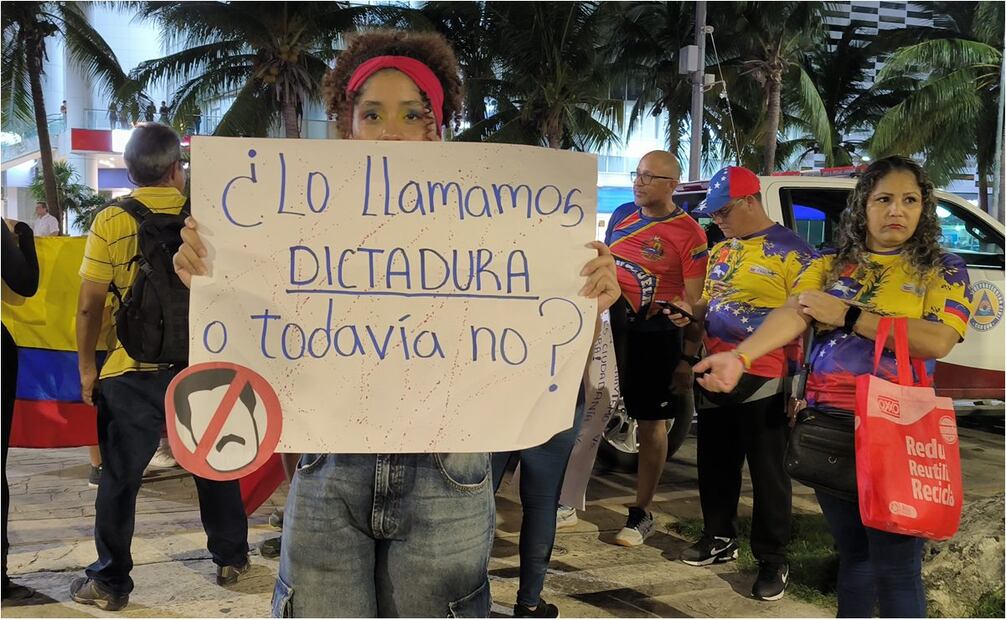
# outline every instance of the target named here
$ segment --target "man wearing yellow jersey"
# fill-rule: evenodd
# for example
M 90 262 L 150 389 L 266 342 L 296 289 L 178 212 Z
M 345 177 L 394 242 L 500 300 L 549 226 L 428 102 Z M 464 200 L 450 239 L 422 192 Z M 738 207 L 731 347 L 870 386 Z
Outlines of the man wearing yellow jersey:
M 110 284 L 125 294 L 134 281 L 138 268 L 134 258 L 138 253 L 138 220 L 114 203 L 98 213 L 89 233 L 80 273 L 82 277 L 77 314 L 77 339 L 82 400 L 98 407 L 98 436 L 103 468 L 95 504 L 95 537 L 98 559 L 86 569 L 86 577 L 76 578 L 71 586 L 72 600 L 114 612 L 126 606 L 134 583 L 129 575 L 133 565 L 130 549 L 134 528 L 136 500 L 144 469 L 152 458 L 165 429 L 164 399 L 167 387 L 180 368 L 140 363 L 132 359 L 115 339 L 115 329 L 109 330 L 108 355 L 98 374 L 95 354 Z M 155 213 L 179 214 L 185 203 L 186 174 L 182 166 L 180 140 L 168 126 L 152 123 L 139 123 L 122 153 L 131 179 L 139 186 L 130 196 Z M 217 567 L 217 582 L 221 585 L 232 584 L 248 567 L 247 522 L 237 481 L 215 482 L 194 476 L 209 550 Z
M 748 462 L 754 498 L 750 548 L 761 566 L 751 596 L 764 601 L 782 598 L 788 579 L 786 552 L 791 526 L 791 483 L 783 464 L 788 435 L 784 390 L 798 353 L 795 345 L 774 350 L 752 362 L 737 351 L 747 373 L 735 389 L 727 394 L 713 394 L 699 386 L 695 404 L 698 411 L 697 456 L 699 485 L 704 524 L 703 538 L 683 553 L 681 560 L 696 567 L 737 559 L 736 520 L 744 460 Z M 758 178 L 748 169 L 728 166 L 712 177 L 706 201 L 694 212 L 710 216 L 727 237 L 711 249 L 703 296 L 691 311 L 699 322 L 688 327 L 684 354 L 693 356 L 702 338 L 707 354 L 734 352 L 738 344 L 754 332 L 770 312 L 803 291 L 820 290 L 823 276 L 820 254 L 789 229 L 773 222 L 763 209 Z M 671 315 L 677 325 L 688 325 L 688 319 L 679 315 Z

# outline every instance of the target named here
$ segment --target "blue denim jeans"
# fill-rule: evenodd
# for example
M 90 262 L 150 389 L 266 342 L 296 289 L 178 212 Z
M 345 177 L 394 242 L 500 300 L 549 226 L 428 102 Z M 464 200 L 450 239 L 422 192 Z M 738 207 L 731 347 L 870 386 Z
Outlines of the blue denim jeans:
M 876 606 L 880 617 L 899 617 L 926 618 L 926 600 L 921 573 L 922 551 L 925 539 L 880 531 L 863 525 L 857 503 L 847 501 L 819 491 L 817 497 L 839 551 L 838 600 L 838 617 L 873 617 Z
M 576 408 L 573 427 L 557 434 L 544 444 L 519 451 L 492 454 L 492 466 L 495 490 L 500 486 L 507 464 L 511 458 L 520 458 L 520 496 L 522 508 L 522 519 L 519 543 L 520 573 L 517 603 L 532 608 L 538 605 L 555 539 L 556 527 L 556 515 L 567 464 L 578 434 L 584 413 L 584 407 L 581 402 Z
M 282 538 L 280 570 L 272 602 L 274 617 L 488 617 L 491 605 L 488 578 L 488 564 L 495 528 L 495 519 L 487 453 L 456 454 L 343 454 L 303 455 L 287 499 Z
M 165 429 L 164 397 L 169 384 L 179 370 L 160 370 L 147 372 L 129 372 L 119 376 L 101 380 L 97 404 L 97 432 L 102 461 L 102 474 L 95 502 L 95 543 L 99 558 L 86 569 L 86 575 L 116 594 L 129 594 L 135 585 L 129 575 L 133 566 L 130 548 L 134 530 L 136 501 L 144 470 L 157 449 Z M 238 481 L 215 481 L 193 476 L 199 500 L 201 518 L 213 560 L 219 566 L 244 564 L 248 554 L 247 522 Z

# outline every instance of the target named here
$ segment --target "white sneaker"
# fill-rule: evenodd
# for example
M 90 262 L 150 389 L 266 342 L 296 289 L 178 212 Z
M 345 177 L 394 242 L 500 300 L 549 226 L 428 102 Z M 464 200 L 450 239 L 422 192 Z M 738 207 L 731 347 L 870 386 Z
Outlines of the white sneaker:
M 157 469 L 166 469 L 175 467 L 177 463 L 173 456 L 167 439 L 162 439 L 160 444 L 150 461 L 145 471 L 149 471 Z
M 632 547 L 640 545 L 655 531 L 655 524 L 653 514 L 642 510 L 637 507 L 630 507 L 628 518 L 626 524 L 615 537 L 615 543 L 622 546 L 628 547 Z
M 575 526 L 578 522 L 577 510 L 573 507 L 559 505 L 556 517 L 556 527 L 559 529 Z

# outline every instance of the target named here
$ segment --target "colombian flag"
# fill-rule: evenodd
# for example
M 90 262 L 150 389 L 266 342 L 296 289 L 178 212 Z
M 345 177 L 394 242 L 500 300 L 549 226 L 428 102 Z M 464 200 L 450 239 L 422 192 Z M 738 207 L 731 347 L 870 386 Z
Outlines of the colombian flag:
M 11 446 L 37 448 L 72 447 L 96 444 L 96 410 L 81 401 L 76 345 L 75 320 L 80 278 L 78 274 L 85 246 L 85 237 L 36 237 L 35 242 L 40 274 L 38 292 L 31 298 L 22 298 L 4 290 L 2 309 L 2 321 L 18 345 L 18 375 L 15 409 L 11 433 Z M 104 343 L 106 334 L 98 340 Z
M 3 287 L 2 320 L 18 345 L 18 376 L 15 407 L 10 446 L 29 448 L 59 448 L 97 445 L 96 409 L 82 402 L 76 345 L 75 323 L 77 300 L 81 280 L 79 273 L 86 237 L 35 237 L 40 275 L 38 292 L 30 298 L 22 298 Z M 269 462 L 240 481 L 246 512 L 250 514 L 269 497 L 285 478 L 278 454 Z M 111 296 L 105 310 L 104 328 L 98 343 L 107 343 L 111 326 Z M 103 352 L 98 352 L 98 363 L 102 362 Z

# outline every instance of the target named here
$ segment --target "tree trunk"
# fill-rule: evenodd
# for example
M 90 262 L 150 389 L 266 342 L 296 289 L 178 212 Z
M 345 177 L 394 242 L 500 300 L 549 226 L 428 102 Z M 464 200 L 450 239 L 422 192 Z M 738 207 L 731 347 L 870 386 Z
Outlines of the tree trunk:
M 763 156 L 763 164 L 762 175 L 769 175 L 774 171 L 777 146 L 777 137 L 780 123 L 781 105 L 781 76 L 772 71 L 766 82 L 766 86 L 768 90 L 767 107 L 768 123 L 766 129 Z
M 668 110 L 667 132 L 668 138 L 667 142 L 668 146 L 668 151 L 677 158 L 678 151 L 680 143 L 680 135 L 678 131 L 678 126 L 677 117 Z
M 288 99 L 283 101 L 282 112 L 286 138 L 300 138 L 301 134 L 297 116 L 296 102 Z
M 979 208 L 986 213 L 990 213 L 989 188 L 988 173 L 988 163 L 978 159 L 976 172 L 978 177 L 978 198 Z
M 546 120 L 545 129 L 545 137 L 549 148 L 556 149 L 561 149 L 562 129 L 559 115 L 552 115 Z
M 28 71 L 33 103 L 44 186 L 48 211 L 59 221 L 59 233 L 63 235 L 63 219 L 58 197 L 53 161 L 51 144 L 47 121 L 43 92 L 41 83 L 42 63 L 44 52 L 44 40 L 39 38 L 27 44 L 26 62 Z

